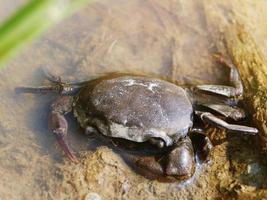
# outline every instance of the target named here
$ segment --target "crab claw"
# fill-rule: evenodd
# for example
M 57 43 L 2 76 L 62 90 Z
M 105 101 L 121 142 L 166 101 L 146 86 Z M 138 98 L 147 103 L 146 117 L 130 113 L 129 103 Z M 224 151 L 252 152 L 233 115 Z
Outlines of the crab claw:
M 62 149 L 70 160 L 76 163 L 79 161 L 69 146 L 66 140 L 67 131 L 68 129 L 68 125 L 66 120 L 64 116 L 58 112 L 52 112 L 49 118 L 49 127 L 53 133 L 54 133 L 59 144 Z
M 72 151 L 67 143 L 63 137 L 60 137 L 56 136 L 58 142 L 62 149 L 69 159 L 73 162 L 78 163 L 78 160 L 76 156 Z

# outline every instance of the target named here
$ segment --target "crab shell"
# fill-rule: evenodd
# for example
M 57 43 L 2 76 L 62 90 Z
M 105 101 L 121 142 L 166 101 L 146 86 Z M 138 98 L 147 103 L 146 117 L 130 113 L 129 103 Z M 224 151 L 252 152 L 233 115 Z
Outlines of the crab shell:
M 74 113 L 82 127 L 85 129 L 92 127 L 108 137 L 121 138 L 136 142 L 144 142 L 152 138 L 157 138 L 163 140 L 166 146 L 170 146 L 181 138 L 185 137 L 193 123 L 192 120 L 193 107 L 186 91 L 182 88 L 166 81 L 151 78 L 134 76 L 124 76 L 110 79 L 106 79 L 90 83 L 84 87 L 76 97 L 74 104 Z

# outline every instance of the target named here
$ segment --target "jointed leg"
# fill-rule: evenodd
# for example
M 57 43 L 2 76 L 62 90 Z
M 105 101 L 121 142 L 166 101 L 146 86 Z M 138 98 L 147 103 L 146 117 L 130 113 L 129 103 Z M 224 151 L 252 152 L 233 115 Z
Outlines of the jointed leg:
M 234 97 L 239 96 L 239 91 L 236 90 L 236 88 L 230 86 L 218 85 L 200 85 L 196 86 L 197 89 L 203 91 L 212 93 L 217 94 L 228 97 Z
M 209 161 L 208 157 L 209 157 L 210 152 L 213 147 L 212 143 L 209 138 L 206 134 L 204 130 L 200 128 L 192 128 L 190 131 L 190 137 L 192 141 L 195 152 L 195 153 L 197 157 L 201 162 L 205 162 Z
M 256 128 L 245 126 L 240 125 L 230 124 L 217 117 L 210 113 L 206 112 L 197 112 L 197 116 L 198 114 L 202 120 L 208 123 L 218 126 L 222 128 L 224 128 L 230 131 L 241 132 L 243 132 L 249 134 L 254 135 L 258 133 L 258 130 Z
M 75 155 L 70 148 L 68 144 L 66 139 L 68 128 L 68 124 L 64 116 L 72 110 L 72 106 L 73 98 L 69 96 L 60 96 L 51 106 L 51 110 L 48 123 L 49 127 L 56 137 L 57 140 L 59 144 L 65 153 L 71 161 L 76 162 L 77 162 L 77 159 Z
M 53 83 L 53 85 L 44 86 L 34 87 L 18 87 L 14 90 L 19 93 L 43 93 L 53 92 L 64 95 L 70 95 L 76 93 L 82 86 L 82 84 L 76 83 L 78 84 L 72 83 L 66 83 L 62 82 L 60 77 L 55 76 L 48 72 L 49 71 L 45 68 L 43 68 L 44 73 L 49 81 Z
M 219 104 L 203 103 L 198 103 L 198 105 L 203 106 L 207 108 L 209 108 L 214 111 L 218 113 L 227 118 L 229 118 L 233 119 L 237 121 L 246 117 L 245 113 L 243 109 L 236 107 L 232 107 L 228 105 L 223 104 Z
M 82 87 L 80 86 L 74 85 L 70 85 L 62 83 L 57 83 L 57 84 L 45 86 L 31 87 L 23 87 L 25 86 L 20 87 L 16 87 L 15 90 L 18 93 L 40 93 L 45 94 L 51 92 L 57 93 L 63 95 L 70 95 L 75 93 Z
M 51 86 L 46 86 L 30 87 L 26 87 L 22 86 L 20 87 L 16 87 L 15 90 L 17 93 L 38 93 L 45 94 L 51 92 L 61 93 L 62 89 L 60 86 L 56 85 L 49 85 Z
M 215 58 L 221 63 L 230 68 L 230 82 L 231 82 L 233 86 L 213 85 L 202 85 L 196 86 L 197 89 L 201 91 L 211 92 L 212 93 L 217 94 L 228 97 L 239 97 L 243 95 L 243 87 L 241 79 L 237 70 L 235 66 L 229 61 L 225 59 L 220 55 L 215 55 Z
M 242 81 L 240 77 L 239 73 L 236 67 L 230 60 L 225 58 L 220 54 L 214 54 L 214 56 L 217 60 L 217 61 L 226 66 L 230 68 L 231 72 L 230 70 L 230 79 L 231 83 L 235 86 L 236 89 L 238 94 L 241 95 L 243 95 L 243 88 Z
M 53 74 L 49 72 L 48 68 L 46 67 L 48 66 L 42 66 L 42 70 L 44 74 L 47 79 L 48 80 L 53 83 L 59 84 L 57 83 L 62 83 L 62 81 L 60 77 Z
M 58 84 L 64 84 L 74 86 L 82 86 L 86 84 L 91 80 L 93 79 L 78 81 L 70 81 L 62 80 L 60 76 L 57 76 L 49 72 L 49 71 L 46 66 L 43 66 L 42 69 L 45 76 L 50 82 Z

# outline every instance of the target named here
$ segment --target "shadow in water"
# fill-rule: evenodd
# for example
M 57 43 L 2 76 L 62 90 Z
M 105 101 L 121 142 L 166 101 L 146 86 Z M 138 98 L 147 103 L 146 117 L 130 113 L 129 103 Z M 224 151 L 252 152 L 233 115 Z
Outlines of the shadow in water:
M 241 134 L 232 133 L 228 135 L 229 144 L 228 145 L 227 155 L 230 161 L 230 171 L 232 172 L 233 176 L 236 180 L 242 184 L 255 187 L 259 189 L 267 188 L 267 167 L 264 155 L 262 155 L 258 138 L 254 136 L 243 135 Z

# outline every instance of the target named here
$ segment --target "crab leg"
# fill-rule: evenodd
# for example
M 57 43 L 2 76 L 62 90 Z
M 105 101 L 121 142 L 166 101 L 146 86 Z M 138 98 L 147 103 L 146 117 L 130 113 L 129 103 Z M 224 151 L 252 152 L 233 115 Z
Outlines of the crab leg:
M 192 128 L 190 131 L 190 138 L 193 144 L 194 149 L 197 157 L 201 162 L 206 162 L 210 160 L 208 158 L 212 148 L 213 148 L 213 145 L 211 141 L 205 132 L 206 131 L 201 128 Z
M 75 155 L 70 148 L 68 144 L 66 139 L 68 128 L 68 124 L 64 116 L 72 110 L 72 106 L 73 98 L 69 96 L 60 96 L 51 106 L 51 113 L 50 113 L 48 125 L 51 130 L 54 134 L 59 144 L 65 153 L 71 161 L 76 162 L 78 161 Z
M 50 82 L 58 84 L 56 83 L 62 83 L 61 78 L 58 76 L 53 75 L 55 74 L 51 74 L 47 68 L 48 67 L 44 65 L 44 66 L 41 67 L 42 70 L 45 76 Z
M 85 80 L 84 82 L 70 83 L 62 82 L 61 78 L 52 74 L 48 71 L 46 67 L 42 67 L 42 69 L 46 77 L 49 81 L 53 83 L 54 84 L 46 86 L 30 87 L 23 87 L 25 86 L 20 87 L 16 87 L 15 90 L 18 93 L 40 93 L 45 94 L 49 92 L 52 92 L 57 93 L 63 95 L 71 95 L 77 93 L 82 86 L 87 82 Z
M 55 92 L 59 93 L 60 89 L 60 88 L 55 85 L 50 85 L 52 86 L 47 86 L 31 87 L 23 87 L 25 86 L 20 87 L 16 87 L 15 90 L 18 93 L 42 93 L 44 94 L 50 92 Z
M 230 74 L 230 80 L 231 82 L 235 87 L 239 94 L 239 95 L 243 95 L 243 88 L 242 81 L 240 77 L 239 73 L 235 65 L 233 65 L 233 64 L 230 60 L 225 58 L 220 54 L 214 54 L 213 57 L 217 59 L 218 62 L 230 68 L 231 69 Z
M 258 133 L 258 129 L 251 127 L 239 125 L 231 124 L 229 124 L 221 119 L 217 117 L 210 113 L 206 112 L 202 113 L 200 112 L 196 113 L 199 115 L 202 120 L 208 123 L 213 124 L 231 131 L 242 132 L 252 135 L 254 135 Z
M 42 70 L 44 74 L 47 79 L 48 80 L 53 83 L 57 84 L 61 84 L 75 86 L 82 86 L 86 84 L 87 82 L 88 84 L 88 80 L 76 81 L 63 81 L 60 76 L 57 76 L 51 73 L 47 68 L 47 66 L 42 66 Z
M 196 86 L 197 89 L 201 91 L 204 91 L 217 94 L 228 97 L 238 97 L 243 95 L 243 87 L 241 79 L 239 74 L 235 66 L 229 61 L 225 59 L 220 55 L 217 54 L 213 56 L 222 64 L 230 68 L 230 81 L 233 85 L 233 87 L 229 86 L 217 85 L 202 85 Z
M 243 109 L 236 107 L 232 107 L 228 105 L 220 104 L 202 103 L 198 103 L 198 105 L 203 106 L 209 108 L 214 111 L 220 114 L 225 117 L 233 119 L 237 121 L 246 117 L 245 113 Z
M 16 87 L 15 90 L 18 93 L 40 93 L 45 94 L 49 92 L 53 92 L 58 93 L 64 95 L 69 95 L 74 94 L 83 86 L 74 85 L 70 85 L 62 83 L 57 83 L 53 85 L 44 86 L 34 87 Z
M 235 87 L 220 85 L 200 85 L 195 87 L 198 88 L 196 89 L 203 91 L 212 93 L 228 97 L 231 98 L 229 97 L 233 97 L 240 96 L 241 95 L 239 89 L 238 91 Z

